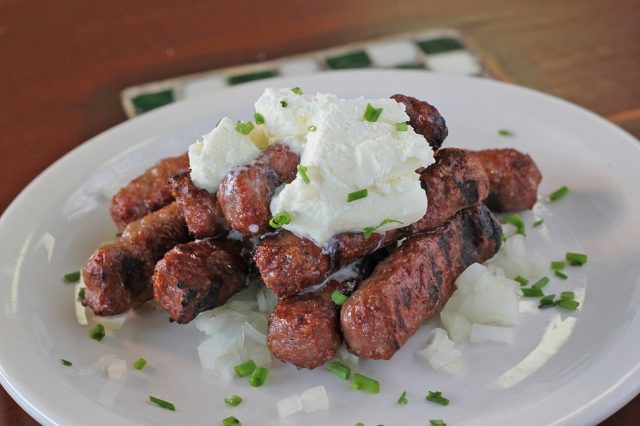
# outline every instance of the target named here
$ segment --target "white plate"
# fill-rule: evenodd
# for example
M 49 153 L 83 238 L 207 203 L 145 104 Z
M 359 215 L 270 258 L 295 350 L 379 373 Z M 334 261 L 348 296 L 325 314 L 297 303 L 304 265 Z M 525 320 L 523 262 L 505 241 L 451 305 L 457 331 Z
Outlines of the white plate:
M 429 419 L 442 418 L 449 424 L 586 424 L 599 422 L 631 399 L 640 389 L 640 318 L 638 314 L 640 271 L 640 171 L 640 146 L 634 138 L 597 116 L 568 103 L 537 92 L 487 80 L 415 72 L 385 71 L 353 71 L 277 79 L 240 86 L 151 112 L 105 132 L 63 157 L 29 185 L 6 211 L 0 221 L 0 310 L 0 378 L 5 389 L 37 420 L 46 424 L 215 424 L 233 414 L 246 425 L 299 424 L 427 424 Z M 200 368 L 196 347 L 204 336 L 192 326 L 171 325 L 163 314 L 149 312 L 128 323 L 117 335 L 96 343 L 74 319 L 72 287 L 61 283 L 66 272 L 77 270 L 100 242 L 113 238 L 116 229 L 109 220 L 106 199 L 99 193 L 105 187 L 124 183 L 162 157 L 183 152 L 196 137 L 212 127 L 223 114 L 238 119 L 251 118 L 253 102 L 265 86 L 300 86 L 306 91 L 329 91 L 345 96 L 388 96 L 395 93 L 410 94 L 434 103 L 446 118 L 451 133 L 445 145 L 478 148 L 511 146 L 531 153 L 544 174 L 541 195 L 567 184 L 573 190 L 566 199 L 540 208 L 546 227 L 529 230 L 528 245 L 545 250 L 551 258 L 561 258 L 567 249 L 589 254 L 587 266 L 569 269 L 569 281 L 551 280 L 550 291 L 587 287 L 583 309 L 573 314 L 553 309 L 522 314 L 515 345 L 484 344 L 465 351 L 470 371 L 458 378 L 434 371 L 413 355 L 434 323 L 427 324 L 390 362 L 362 362 L 360 371 L 381 380 L 382 390 L 378 396 L 352 391 L 347 384 L 320 368 L 310 373 L 274 362 L 267 385 L 256 389 L 239 379 L 224 387 Z M 537 371 L 505 390 L 495 386 L 497 378 L 520 362 L 539 344 L 544 331 L 552 321 L 578 318 L 566 343 Z M 275 401 L 321 383 L 328 389 L 331 411 L 297 415 L 279 420 Z M 131 362 L 145 356 L 150 366 L 141 372 L 129 371 L 123 381 L 110 381 L 101 375 L 81 376 L 78 371 L 109 352 Z M 424 400 L 427 390 L 440 390 L 452 400 L 448 407 L 437 406 Z M 178 411 L 169 412 L 147 403 L 150 394 L 175 402 Z M 239 407 L 227 408 L 222 398 L 237 393 L 246 399 Z M 402 391 L 408 390 L 409 405 L 400 406 L 395 403 Z M 497 135 L 501 127 L 515 132 L 510 138 Z M 60 357 L 75 362 L 72 368 L 61 366 Z M 528 211 L 523 218 L 531 225 L 534 216 Z

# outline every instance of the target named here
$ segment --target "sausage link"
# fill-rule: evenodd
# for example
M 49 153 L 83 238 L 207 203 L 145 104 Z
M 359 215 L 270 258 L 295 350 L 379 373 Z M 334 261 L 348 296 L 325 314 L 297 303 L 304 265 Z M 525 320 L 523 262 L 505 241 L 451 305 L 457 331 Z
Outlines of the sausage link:
M 172 189 L 172 194 L 183 213 L 189 231 L 194 237 L 199 239 L 219 236 L 221 232 L 225 231 L 227 227 L 222 211 L 215 195 L 211 194 L 207 190 L 197 187 L 192 181 L 189 173 L 185 172 L 172 177 L 170 181 Z
M 423 135 L 433 150 L 438 150 L 448 135 L 448 131 L 445 120 L 436 108 L 428 103 L 412 97 L 399 94 L 391 96 L 391 98 L 405 105 L 406 112 L 410 119 L 409 123 L 416 133 Z

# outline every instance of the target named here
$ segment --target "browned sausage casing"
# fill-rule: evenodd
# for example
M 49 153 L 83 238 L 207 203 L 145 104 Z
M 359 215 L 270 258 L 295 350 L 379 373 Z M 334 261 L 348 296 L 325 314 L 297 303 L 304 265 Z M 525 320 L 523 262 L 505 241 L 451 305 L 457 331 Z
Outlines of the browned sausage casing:
M 535 163 L 530 156 L 513 149 L 490 149 L 478 151 L 470 151 L 482 164 L 489 177 L 491 189 L 489 196 L 485 202 L 492 211 L 499 212 L 519 211 L 532 208 L 537 199 L 537 190 L 542 177 L 541 173 Z
M 224 304 L 231 296 L 246 286 L 249 270 L 249 258 L 243 243 L 237 240 L 219 239 L 206 239 L 178 245 L 166 253 L 164 257 L 157 263 L 153 277 L 153 288 L 154 298 L 169 314 L 171 320 L 183 324 L 187 323 L 194 319 L 198 313 Z
M 183 213 L 189 230 L 194 237 L 198 239 L 217 236 L 226 230 L 227 226 L 219 204 L 215 195 L 210 193 L 206 189 L 198 188 L 192 181 L 189 173 L 185 172 L 172 177 L 170 181 L 172 189 L 172 194 Z
M 439 149 L 448 134 L 448 131 L 445 120 L 436 108 L 428 103 L 412 97 L 399 94 L 391 96 L 391 98 L 405 105 L 406 112 L 410 119 L 409 123 L 416 133 L 423 135 L 431 147 L 435 150 Z
M 334 271 L 354 260 L 395 241 L 399 238 L 438 227 L 460 210 L 481 203 L 489 194 L 489 184 L 487 176 L 478 160 L 459 149 L 448 148 L 440 150 L 436 153 L 436 162 L 421 173 L 421 182 L 427 193 L 429 204 L 425 216 L 413 225 L 385 233 L 375 233 L 367 240 L 362 233 L 347 233 L 338 235 L 329 249 L 323 249 L 317 246 L 310 240 L 298 237 L 287 231 L 264 238 L 256 249 L 254 260 L 266 285 L 281 298 L 289 297 L 310 286 L 319 283 Z
M 290 183 L 295 177 L 299 160 L 299 156 L 282 144 L 274 144 L 265 149 L 255 161 L 249 164 L 232 169 L 222 181 L 217 192 L 217 197 L 223 213 L 230 228 L 247 236 L 266 232 L 270 230 L 269 221 L 271 217 L 270 206 L 271 199 L 277 187 L 284 183 Z
M 350 351 L 360 358 L 373 359 L 389 359 L 418 329 L 421 324 L 430 318 L 442 308 L 453 292 L 455 279 L 473 262 L 484 262 L 496 253 L 501 243 L 501 225 L 485 205 L 466 209 L 458 213 L 447 223 L 434 231 L 410 238 L 385 259 L 379 263 L 370 277 L 363 282 L 355 293 L 343 304 L 341 312 L 341 328 Z
M 188 153 L 182 155 L 161 160 L 116 193 L 111 200 L 110 213 L 119 231 L 123 231 L 127 224 L 143 217 L 150 213 L 159 209 L 173 201 L 170 185 L 168 179 L 177 174 L 189 171 L 189 164 Z
M 123 313 L 130 309 L 138 307 L 153 297 L 153 289 L 151 279 L 156 262 L 171 248 L 177 244 L 188 241 L 188 231 L 181 211 L 175 202 L 163 208 L 127 225 L 120 239 L 99 247 L 91 256 L 83 268 L 83 277 L 86 287 L 83 304 L 89 307 L 98 315 L 113 315 Z

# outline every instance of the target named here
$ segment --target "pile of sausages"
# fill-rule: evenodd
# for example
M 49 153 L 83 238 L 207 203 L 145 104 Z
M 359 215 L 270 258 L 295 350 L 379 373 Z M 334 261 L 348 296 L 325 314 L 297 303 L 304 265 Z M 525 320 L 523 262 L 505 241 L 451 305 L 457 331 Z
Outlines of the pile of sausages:
M 114 315 L 138 307 L 152 298 L 168 311 L 171 321 L 188 324 L 198 313 L 223 304 L 257 275 L 280 299 L 269 320 L 268 345 L 274 356 L 299 368 L 316 368 L 332 358 L 344 339 L 349 350 L 360 358 L 388 359 L 430 318 L 442 308 L 454 290 L 454 281 L 463 270 L 474 262 L 483 262 L 493 256 L 501 244 L 501 227 L 491 210 L 498 212 L 528 209 L 535 203 L 541 174 L 530 156 L 511 149 L 472 151 L 440 147 L 448 134 L 446 123 L 435 107 L 412 97 L 397 94 L 392 98 L 404 104 L 412 126 L 435 151 L 435 164 L 417 171 L 429 204 L 426 214 L 417 222 L 402 228 L 369 236 L 362 233 L 339 233 L 325 248 L 285 230 L 270 228 L 270 201 L 278 187 L 295 179 L 299 156 L 280 143 L 269 146 L 254 162 L 231 169 L 214 194 L 197 187 L 191 182 L 187 155 L 164 159 L 120 190 L 112 199 L 111 214 L 122 235 L 117 240 L 97 248 L 82 270 L 86 288 L 83 303 L 99 315 Z M 335 289 L 350 298 L 340 307 L 330 297 Z M 348 267 L 349 274 L 333 274 Z

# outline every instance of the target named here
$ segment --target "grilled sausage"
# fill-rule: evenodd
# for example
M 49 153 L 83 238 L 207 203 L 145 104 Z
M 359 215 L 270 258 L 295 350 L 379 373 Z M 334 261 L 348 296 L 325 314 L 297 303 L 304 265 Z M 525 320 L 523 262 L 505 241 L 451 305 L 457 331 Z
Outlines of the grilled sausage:
M 110 211 L 112 217 L 119 231 L 123 231 L 127 224 L 143 217 L 150 213 L 159 209 L 173 201 L 170 185 L 168 183 L 169 178 L 175 175 L 189 170 L 189 163 L 188 154 L 186 153 L 180 156 L 167 158 L 160 161 L 122 188 L 112 197 Z
M 485 205 L 462 210 L 443 226 L 431 232 L 410 238 L 379 264 L 372 274 L 342 306 L 340 323 L 349 350 L 358 357 L 369 359 L 389 359 L 418 329 L 421 324 L 430 318 L 442 308 L 454 290 L 454 282 L 464 269 L 475 262 L 483 262 L 495 254 L 501 243 L 501 225 Z
M 178 245 L 166 253 L 164 257 L 157 263 L 153 277 L 153 293 L 155 301 L 168 311 L 171 320 L 183 324 L 187 323 L 194 319 L 198 313 L 224 304 L 231 296 L 245 287 L 247 283 L 250 257 L 242 242 L 237 240 L 219 239 L 206 239 Z
M 127 225 L 120 239 L 102 246 L 95 251 L 84 266 L 82 272 L 86 287 L 83 305 L 90 307 L 96 315 L 115 315 L 140 306 L 153 297 L 153 289 L 151 279 L 156 262 L 161 259 L 165 252 L 177 244 L 188 241 L 188 231 L 181 211 L 175 202 Z
M 182 211 L 190 233 L 196 238 L 200 239 L 210 237 L 219 236 L 221 232 L 225 231 L 227 227 L 222 211 L 215 195 L 210 193 L 206 189 L 198 188 L 192 181 L 189 173 L 185 172 L 172 177 L 170 180 L 172 190 L 172 194 Z
M 284 183 L 290 183 L 295 177 L 300 156 L 281 144 L 275 144 L 270 146 L 253 162 L 247 165 L 237 167 L 230 171 L 222 181 L 217 192 L 217 197 L 223 213 L 230 228 L 247 236 L 267 232 L 269 228 L 268 224 L 271 217 L 270 206 L 271 199 L 277 187 Z
M 439 149 L 444 141 L 448 134 L 448 130 L 444 119 L 436 108 L 428 103 L 412 97 L 399 94 L 391 96 L 391 98 L 405 105 L 406 112 L 410 119 L 409 123 L 416 133 L 423 135 L 433 150 Z
M 517 211 L 532 208 L 537 199 L 537 189 L 542 177 L 538 168 L 530 156 L 513 149 L 491 149 L 471 152 L 482 164 L 489 178 L 491 190 L 485 203 L 492 211 L 499 212 Z
M 272 354 L 281 361 L 290 363 L 299 368 L 313 369 L 320 366 L 335 356 L 337 350 L 342 342 L 342 335 L 339 329 L 339 312 L 340 308 L 332 299 L 331 294 L 337 289 L 346 296 L 351 295 L 358 284 L 371 273 L 374 266 L 386 253 L 375 253 L 367 257 L 359 260 L 348 266 L 348 275 L 341 279 L 332 279 L 319 289 L 279 301 L 269 319 L 267 343 Z
M 436 228 L 441 225 L 458 211 L 481 203 L 489 193 L 488 179 L 480 163 L 462 150 L 449 148 L 437 151 L 435 164 L 422 171 L 420 179 L 427 193 L 429 204 L 426 214 L 421 220 L 410 226 L 385 233 L 375 233 L 368 239 L 361 233 L 347 233 L 338 235 L 330 246 L 324 249 L 317 246 L 310 240 L 298 237 L 286 231 L 264 238 L 256 249 L 254 259 L 265 284 L 281 298 L 289 297 L 310 286 L 319 283 L 334 271 L 354 260 L 395 241 L 399 238 Z

